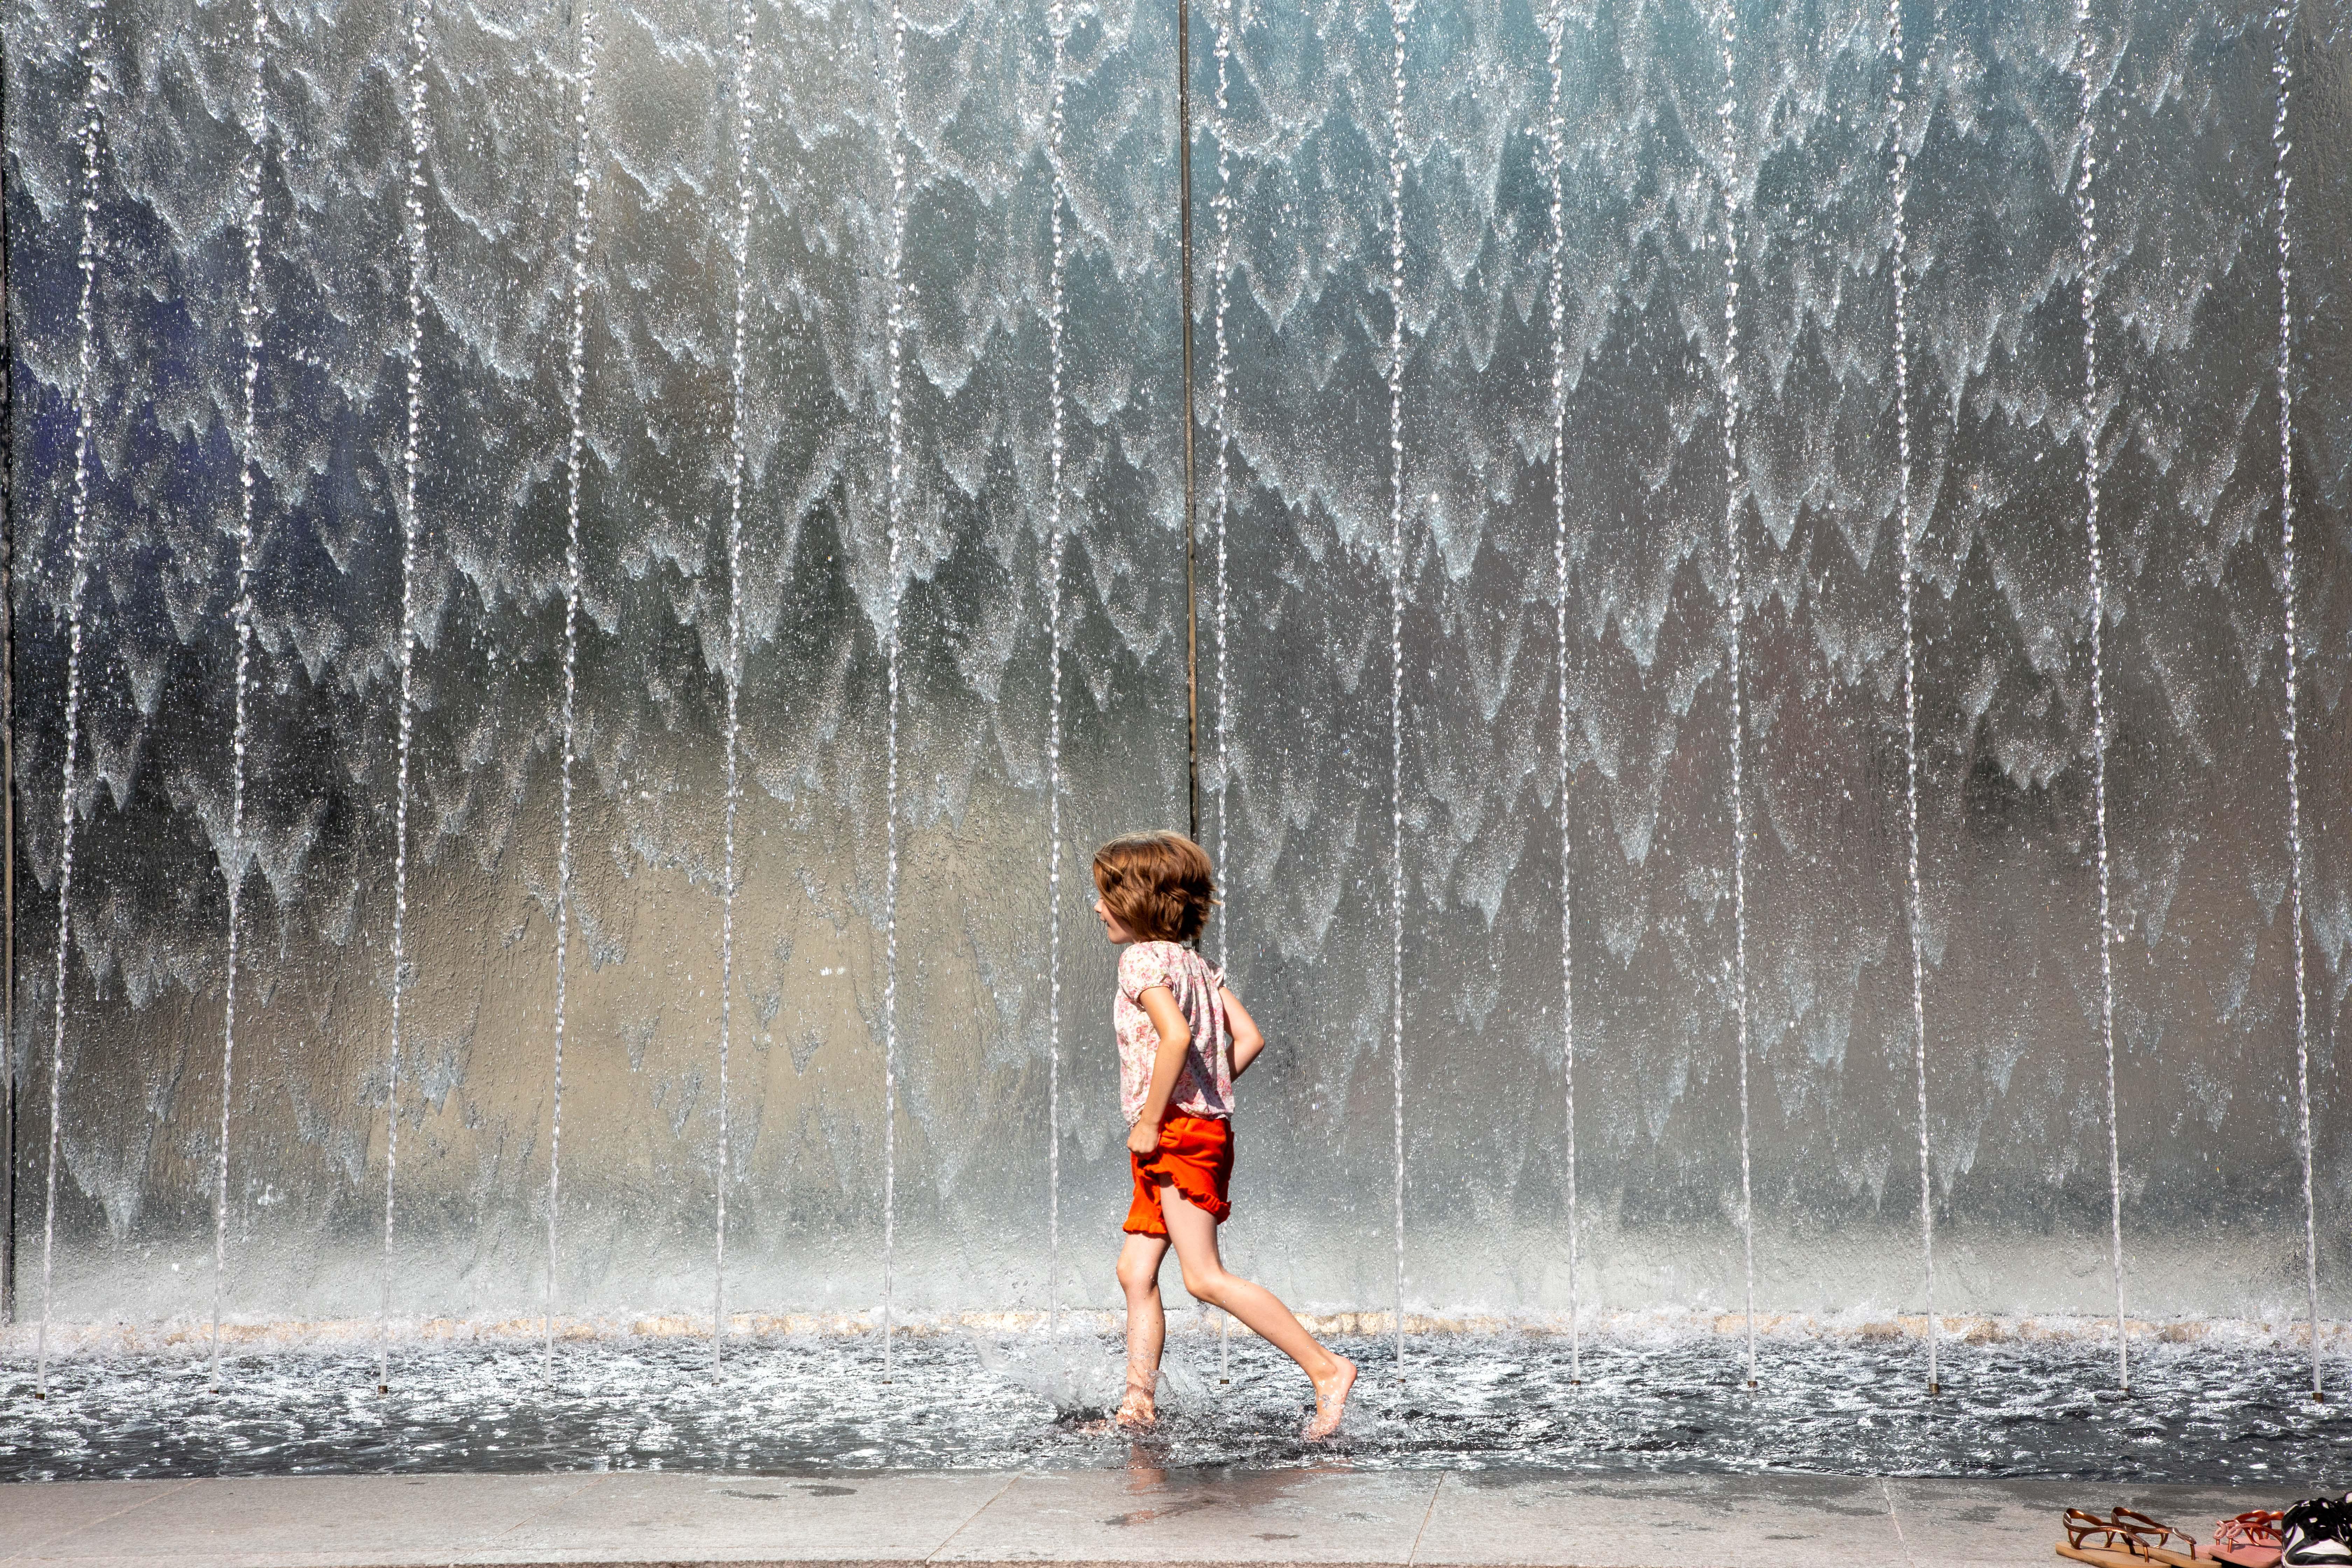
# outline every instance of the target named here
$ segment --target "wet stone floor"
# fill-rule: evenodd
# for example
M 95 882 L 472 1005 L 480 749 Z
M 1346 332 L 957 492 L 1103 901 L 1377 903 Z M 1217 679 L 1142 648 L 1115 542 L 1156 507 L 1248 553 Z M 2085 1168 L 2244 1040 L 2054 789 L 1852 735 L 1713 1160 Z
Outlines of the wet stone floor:
M 1146 1465 L 1555 1469 L 1565 1472 L 1819 1472 L 2281 1485 L 2352 1472 L 2352 1404 L 2310 1401 L 2305 1365 L 2292 1350 L 2198 1342 L 2149 1346 L 2136 1356 L 2131 1397 L 2116 1397 L 2112 1352 L 2090 1343 L 2033 1342 L 1947 1347 L 1941 1394 L 1928 1398 L 1918 1344 L 1832 1339 L 1764 1342 L 1751 1391 L 1739 1341 L 1709 1335 L 1640 1342 L 1586 1342 L 1576 1383 L 1566 1342 L 1551 1336 L 1445 1336 L 1409 1342 L 1402 1383 L 1388 1341 L 1338 1341 L 1363 1369 L 1357 1399 L 1338 1438 L 1310 1447 L 1297 1436 L 1309 1402 L 1305 1380 L 1278 1354 L 1249 1337 L 1172 1336 L 1160 1427 L 1140 1438 L 1105 1426 L 1120 1374 L 1117 1342 L 1088 1334 L 1003 1340 L 944 1334 L 896 1340 L 887 1375 L 877 1338 L 808 1336 L 734 1342 L 716 1366 L 708 1340 L 613 1338 L 540 1346 L 514 1342 L 394 1344 L 389 1395 L 377 1394 L 373 1347 L 248 1355 L 225 1360 L 217 1393 L 201 1358 L 72 1357 L 51 1362 L 47 1399 L 37 1399 L 31 1362 L 0 1358 L 0 1479 L 630 1469 L 780 1471 L 826 1468 L 1011 1469 Z

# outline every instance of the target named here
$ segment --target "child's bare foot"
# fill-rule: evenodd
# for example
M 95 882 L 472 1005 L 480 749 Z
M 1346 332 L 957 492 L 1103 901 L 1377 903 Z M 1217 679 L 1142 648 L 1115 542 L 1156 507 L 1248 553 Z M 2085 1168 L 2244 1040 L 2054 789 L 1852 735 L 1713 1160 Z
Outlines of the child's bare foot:
M 1130 1384 L 1113 1420 L 1115 1426 L 1129 1429 L 1148 1429 L 1156 1423 L 1156 1405 L 1152 1391 L 1147 1387 Z
M 1317 1400 L 1317 1415 L 1303 1435 L 1309 1440 L 1318 1440 L 1330 1436 L 1341 1424 L 1347 1401 L 1359 1373 L 1355 1363 L 1346 1358 L 1334 1356 L 1335 1370 L 1326 1376 L 1313 1379 Z

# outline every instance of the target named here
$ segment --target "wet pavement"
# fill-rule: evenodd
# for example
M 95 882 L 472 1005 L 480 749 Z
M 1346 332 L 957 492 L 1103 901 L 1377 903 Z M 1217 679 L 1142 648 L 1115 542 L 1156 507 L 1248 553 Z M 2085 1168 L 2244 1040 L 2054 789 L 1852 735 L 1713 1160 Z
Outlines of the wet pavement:
M 428 1563 L 1077 1563 L 1554 1565 L 1579 1568 L 1943 1568 L 2052 1563 L 2061 1508 L 2128 1503 L 2207 1536 L 2216 1515 L 2285 1500 L 2280 1491 L 1817 1476 L 1570 1476 L 1540 1471 L 1360 1470 L 1335 1463 L 1270 1470 L 1125 1468 L 886 1473 L 817 1470 L 763 1476 L 635 1472 L 552 1476 L 330 1477 L 0 1485 L 0 1563 L 86 1568 L 404 1568 Z

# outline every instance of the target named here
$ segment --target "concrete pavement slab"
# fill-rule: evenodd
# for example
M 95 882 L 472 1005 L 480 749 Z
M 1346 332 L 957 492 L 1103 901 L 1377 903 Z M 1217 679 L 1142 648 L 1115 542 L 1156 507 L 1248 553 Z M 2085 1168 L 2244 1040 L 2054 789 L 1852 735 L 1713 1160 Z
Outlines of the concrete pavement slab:
M 615 1563 L 663 1561 L 788 1563 L 867 1560 L 920 1563 L 1007 1489 L 1013 1478 L 1005 1473 L 835 1473 L 803 1477 L 627 1472 L 601 1477 L 597 1486 L 509 1529 L 494 1543 L 464 1555 L 465 1563 Z
M 1874 1479 L 1817 1476 L 1734 1477 L 1723 1475 L 1536 1477 L 1502 1471 L 1450 1475 L 1437 1498 L 1415 1558 L 1418 1563 L 1453 1564 L 1574 1564 L 1583 1568 L 1873 1568 L 1899 1562 L 1900 1545 L 1885 1497 Z
M 551 1476 L 431 1476 L 222 1479 L 192 1483 L 145 1507 L 121 1511 L 47 1540 L 22 1554 L 23 1563 L 68 1564 L 73 1568 L 171 1563 L 176 1568 L 259 1568 L 266 1564 L 301 1564 L 303 1568 L 381 1568 L 426 1562 L 446 1563 L 490 1545 L 537 1510 L 583 1492 L 604 1477 L 576 1474 Z M 22 1489 L 37 1493 L 68 1489 L 52 1483 L 28 1483 Z
M 1407 1563 L 1439 1480 L 1433 1473 L 1353 1473 L 1343 1469 L 1240 1471 L 1131 1469 L 1025 1473 L 946 1543 L 935 1562 L 986 1562 Z
M 172 1480 L 87 1482 L 64 1487 L 33 1484 L 0 1485 L 0 1564 L 16 1563 L 19 1554 L 39 1549 L 47 1543 L 120 1515 L 154 1503 L 182 1489 L 200 1483 L 185 1479 Z

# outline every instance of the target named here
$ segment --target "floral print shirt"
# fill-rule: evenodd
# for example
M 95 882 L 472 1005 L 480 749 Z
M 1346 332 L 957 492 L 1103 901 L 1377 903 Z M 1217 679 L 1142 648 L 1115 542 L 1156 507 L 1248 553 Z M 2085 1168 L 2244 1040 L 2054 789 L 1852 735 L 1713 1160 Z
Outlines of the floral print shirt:
M 1130 1126 L 1143 1114 L 1160 1038 L 1139 998 L 1153 985 L 1169 988 L 1192 1033 L 1186 1060 L 1170 1098 L 1169 1113 L 1223 1120 L 1231 1118 L 1234 1106 L 1231 1037 L 1221 994 L 1224 975 L 1192 949 L 1169 941 L 1132 942 L 1121 955 L 1113 1017 L 1119 1055 L 1122 1113 Z

